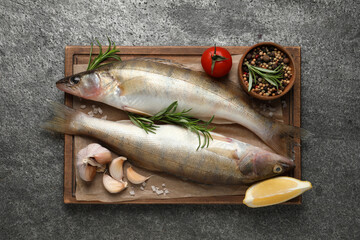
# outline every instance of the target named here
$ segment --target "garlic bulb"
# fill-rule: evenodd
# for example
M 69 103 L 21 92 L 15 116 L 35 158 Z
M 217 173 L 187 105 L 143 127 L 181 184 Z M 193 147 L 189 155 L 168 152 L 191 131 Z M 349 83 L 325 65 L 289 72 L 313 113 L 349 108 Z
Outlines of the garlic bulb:
M 103 184 L 106 190 L 111 193 L 118 193 L 125 189 L 127 186 L 127 182 L 122 181 L 118 181 L 114 179 L 110 176 L 108 174 L 104 173 L 103 178 Z
M 123 178 L 123 163 L 128 159 L 124 157 L 119 157 L 117 158 L 112 160 L 112 161 L 109 166 L 109 170 L 111 177 L 119 181 L 121 181 Z
M 86 147 L 80 150 L 77 155 L 77 167 L 79 174 L 80 178 L 84 180 L 85 181 L 92 181 L 94 178 L 98 169 L 103 172 L 106 168 L 101 164 L 105 164 L 111 161 L 111 152 L 107 149 L 96 143 L 92 143 L 94 144 L 90 144 Z
M 126 172 L 127 178 L 131 183 L 136 184 L 140 184 L 144 182 L 150 178 L 152 176 L 146 177 L 141 175 L 133 170 L 132 167 L 128 167 Z

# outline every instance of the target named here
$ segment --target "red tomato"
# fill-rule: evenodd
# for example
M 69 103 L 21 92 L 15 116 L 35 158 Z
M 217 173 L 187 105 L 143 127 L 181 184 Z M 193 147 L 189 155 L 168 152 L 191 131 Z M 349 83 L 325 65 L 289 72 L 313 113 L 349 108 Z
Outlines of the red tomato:
M 226 75 L 231 70 L 232 64 L 232 58 L 229 52 L 224 48 L 215 46 L 215 47 L 208 48 L 202 55 L 201 60 L 201 62 L 202 66 L 206 73 L 213 77 L 221 77 Z

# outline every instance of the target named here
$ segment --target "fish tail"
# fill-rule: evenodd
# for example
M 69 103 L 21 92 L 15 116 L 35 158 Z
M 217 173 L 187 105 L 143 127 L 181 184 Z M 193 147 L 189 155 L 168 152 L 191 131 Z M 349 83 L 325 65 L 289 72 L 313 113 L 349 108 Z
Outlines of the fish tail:
M 277 122 L 272 123 L 272 128 L 270 132 L 274 132 L 274 134 L 270 135 L 271 136 L 266 139 L 264 139 L 267 144 L 274 150 L 278 153 L 284 155 L 291 156 L 292 150 L 294 145 L 295 147 L 296 143 L 296 139 L 300 139 L 303 140 L 313 135 L 313 134 L 306 130 L 302 128 L 281 123 Z
M 74 124 L 75 118 L 79 113 L 79 112 L 62 104 L 50 101 L 50 102 L 54 115 L 52 119 L 42 124 L 42 128 L 46 129 L 47 130 L 56 132 L 69 134 L 73 134 L 77 133 L 76 124 Z

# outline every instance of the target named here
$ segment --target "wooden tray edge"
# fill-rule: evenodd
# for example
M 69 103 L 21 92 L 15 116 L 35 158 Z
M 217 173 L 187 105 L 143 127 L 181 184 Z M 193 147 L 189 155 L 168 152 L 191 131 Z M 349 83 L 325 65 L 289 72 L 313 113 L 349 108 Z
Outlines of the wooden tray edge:
M 83 201 L 78 201 L 73 194 L 73 166 L 72 162 L 73 156 L 73 136 L 65 134 L 64 149 L 64 203 L 67 204 L 218 204 L 241 205 L 244 196 L 227 196 L 205 197 L 184 198 L 162 199 L 144 199 L 131 201 L 117 202 Z M 131 55 L 136 54 L 141 54 L 176 55 L 198 55 L 211 46 L 121 46 L 122 51 L 119 53 Z M 283 46 L 294 53 L 295 63 L 299 70 L 297 73 L 297 80 L 292 91 L 293 98 L 299 97 L 298 105 L 293 104 L 297 114 L 293 115 L 293 125 L 300 127 L 301 118 L 301 51 L 301 47 L 297 46 Z M 90 46 L 65 46 L 65 76 L 71 76 L 73 71 L 74 55 L 79 54 L 88 54 L 90 50 Z M 295 155 L 299 156 L 297 163 L 296 161 L 297 166 L 300 170 L 298 175 L 294 172 L 294 177 L 301 179 L 301 160 L 300 145 Z M 282 204 L 283 205 L 298 205 L 302 204 L 302 198 L 301 195 Z M 65 105 L 72 108 L 73 96 L 65 93 Z M 232 55 L 232 52 L 240 47 L 240 46 L 225 46 Z M 71 176 L 65 175 L 65 169 L 70 169 L 72 169 Z M 94 48 L 93 53 L 96 54 L 99 52 L 98 48 Z M 231 201 L 223 200 L 231 197 Z M 157 52 L 161 48 L 161 54 Z M 107 46 L 102 49 L 106 50 Z M 186 52 L 182 51 L 186 48 Z M 250 47 L 248 46 L 242 46 L 241 47 Z

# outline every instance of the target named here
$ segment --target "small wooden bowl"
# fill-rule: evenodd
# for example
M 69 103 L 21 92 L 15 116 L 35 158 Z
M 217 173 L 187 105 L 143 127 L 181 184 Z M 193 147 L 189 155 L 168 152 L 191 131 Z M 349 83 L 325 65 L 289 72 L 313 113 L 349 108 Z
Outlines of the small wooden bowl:
M 271 100 L 279 98 L 289 92 L 292 87 L 293 87 L 295 80 L 296 73 L 297 69 L 295 68 L 294 61 L 290 53 L 281 46 L 275 43 L 271 42 L 264 42 L 253 45 L 249 48 L 243 55 L 239 63 L 238 70 L 238 74 L 240 78 L 240 83 L 244 91 L 251 96 L 258 99 L 263 100 Z M 261 46 L 272 46 L 285 53 L 289 59 L 290 60 L 289 64 L 287 65 L 291 67 L 291 69 L 292 75 L 290 79 L 290 82 L 285 88 L 281 94 L 274 96 L 263 96 L 253 92 L 249 92 L 247 87 L 243 78 L 243 65 L 245 58 L 249 52 L 256 48 Z

